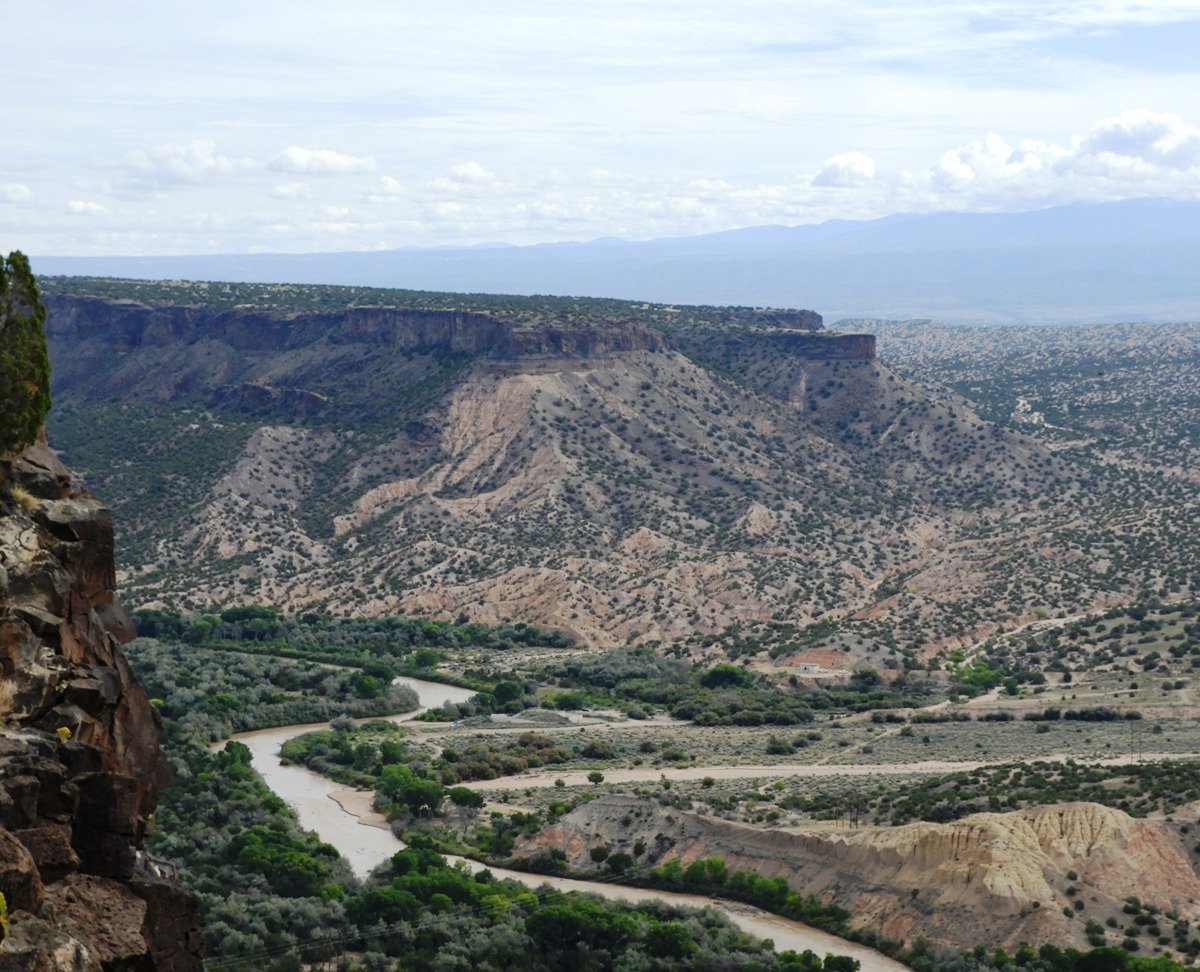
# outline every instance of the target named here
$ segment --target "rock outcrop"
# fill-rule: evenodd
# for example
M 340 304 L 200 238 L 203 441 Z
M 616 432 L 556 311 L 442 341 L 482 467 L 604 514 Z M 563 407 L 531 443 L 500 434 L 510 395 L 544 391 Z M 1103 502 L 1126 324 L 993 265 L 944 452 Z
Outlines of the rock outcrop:
M 876 357 L 876 340 L 873 334 L 836 334 L 827 332 L 798 331 L 781 328 L 738 333 L 724 338 L 730 354 L 735 355 L 744 350 L 764 350 L 768 353 L 803 360 L 823 360 L 870 361 Z
M 581 806 L 517 848 L 518 856 L 534 856 L 550 850 L 562 851 L 574 867 L 591 867 L 590 849 L 597 844 L 628 852 L 639 839 L 649 848 L 638 863 L 651 866 L 676 858 L 683 866 L 705 857 L 722 857 L 729 869 L 785 878 L 794 889 L 832 900 L 852 911 L 854 923 L 909 942 L 920 935 L 937 944 L 1012 946 L 1024 941 L 1088 947 L 1084 923 L 1121 915 L 1123 900 L 1132 896 L 1193 921 L 1200 917 L 1200 881 L 1175 831 L 1163 822 L 1135 819 L 1120 811 L 1087 802 L 1054 805 L 1007 813 L 979 813 L 948 824 L 915 823 L 904 826 L 789 832 L 760 829 L 664 807 L 650 801 L 607 796 Z
M 202 967 L 199 904 L 140 849 L 161 788 L 171 775 L 159 745 L 161 721 L 130 669 L 119 646 L 133 637 L 133 627 L 116 600 L 112 524 L 108 511 L 87 492 L 74 487 L 69 473 L 42 442 L 15 461 L 0 461 L 0 890 L 6 898 L 10 918 L 0 945 L 0 970 L 104 969 L 187 970 Z

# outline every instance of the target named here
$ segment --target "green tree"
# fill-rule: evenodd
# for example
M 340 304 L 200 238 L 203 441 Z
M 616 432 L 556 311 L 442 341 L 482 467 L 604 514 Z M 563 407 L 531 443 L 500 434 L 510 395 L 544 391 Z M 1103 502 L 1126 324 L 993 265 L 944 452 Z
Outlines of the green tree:
M 446 788 L 435 781 L 419 777 L 406 765 L 394 765 L 384 768 L 376 789 L 388 800 L 402 804 L 414 815 L 425 813 L 436 813 L 446 795 Z
M 0 258 L 0 455 L 16 455 L 33 443 L 50 407 L 50 365 L 44 329 L 46 312 L 27 259 L 20 251 L 14 251 L 6 258 Z
M 670 960 L 682 960 L 699 950 L 685 923 L 677 920 L 672 920 L 651 926 L 645 937 L 646 949 L 651 956 Z
M 485 800 L 483 795 L 466 787 L 457 786 L 449 789 L 448 794 L 452 803 L 457 806 L 477 809 L 483 807 Z
M 440 656 L 438 652 L 431 648 L 423 648 L 414 652 L 411 659 L 413 666 L 420 668 L 431 668 L 436 666 L 440 660 Z
M 628 915 L 618 913 L 586 898 L 548 905 L 537 910 L 526 919 L 525 929 L 537 949 L 556 960 L 556 967 L 577 967 L 579 963 L 570 963 L 561 961 L 564 952 L 573 952 L 577 958 L 579 952 L 618 951 L 631 939 L 636 938 L 636 925 Z
M 750 672 L 735 665 L 722 662 L 700 675 L 700 684 L 706 688 L 715 688 L 731 686 L 736 687 L 747 687 L 753 683 L 753 677 Z

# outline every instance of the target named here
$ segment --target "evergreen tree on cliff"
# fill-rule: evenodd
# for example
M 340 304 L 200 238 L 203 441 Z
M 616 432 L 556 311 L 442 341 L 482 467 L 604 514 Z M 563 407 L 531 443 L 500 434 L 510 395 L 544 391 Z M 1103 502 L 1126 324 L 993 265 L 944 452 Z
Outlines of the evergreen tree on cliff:
M 14 251 L 6 258 L 0 258 L 0 457 L 18 454 L 34 442 L 50 406 L 50 363 L 44 327 L 46 313 L 27 258 L 20 251 Z

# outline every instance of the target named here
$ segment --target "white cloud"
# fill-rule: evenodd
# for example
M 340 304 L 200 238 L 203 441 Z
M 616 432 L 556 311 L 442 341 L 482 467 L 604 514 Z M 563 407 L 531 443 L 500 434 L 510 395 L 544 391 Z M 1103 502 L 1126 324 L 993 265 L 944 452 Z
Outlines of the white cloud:
M 1013 211 L 1081 201 L 1102 201 L 1151 196 L 1200 199 L 1200 127 L 1178 114 L 1137 108 L 1047 139 L 1036 125 L 982 132 L 975 138 L 944 140 L 922 154 L 895 157 L 882 153 L 870 142 L 849 140 L 802 176 L 778 160 L 757 179 L 747 178 L 739 157 L 695 160 L 673 169 L 535 165 L 501 179 L 476 160 L 451 165 L 454 156 L 423 167 L 389 155 L 389 174 L 347 179 L 352 195 L 322 196 L 312 157 L 292 154 L 289 162 L 310 166 L 309 178 L 280 178 L 261 159 L 252 166 L 229 166 L 211 145 L 193 143 L 188 152 L 146 153 L 176 179 L 199 180 L 195 193 L 122 197 L 121 186 L 82 176 L 73 186 L 68 212 L 80 217 L 72 239 L 94 240 L 93 245 L 149 252 L 169 245 L 178 252 L 330 249 L 363 250 L 389 246 L 503 242 L 522 243 L 615 236 L 637 239 L 693 234 L 751 225 L 811 223 L 833 218 L 867 219 L 898 212 L 963 211 Z
M 813 186 L 827 187 L 851 188 L 864 185 L 876 177 L 876 164 L 874 159 L 861 152 L 847 152 L 827 158 L 812 181 Z
M 1043 16 L 1047 21 L 1086 27 L 1111 27 L 1130 24 L 1159 25 L 1200 18 L 1200 4 L 1193 0 L 1170 0 L 1164 3 L 1145 2 L 1145 0 L 1089 0 L 1083 3 L 1060 0 L 1050 4 L 1044 0 L 1038 0 L 1028 9 L 1030 14 Z
M 1016 149 L 996 133 L 989 133 L 981 139 L 974 140 L 959 148 L 946 151 L 931 168 L 929 174 L 932 185 L 941 190 L 952 192 L 981 180 L 992 179 L 1018 178 L 1024 173 L 1041 169 L 1044 164 L 1043 155 L 1053 151 L 1046 146 L 1035 151 L 1033 142 Z
M 590 170 L 587 175 L 587 184 L 591 187 L 599 189 L 613 189 L 624 186 L 634 186 L 638 184 L 638 179 L 630 174 L 597 167 Z
M 268 164 L 268 168 L 275 171 L 322 175 L 336 175 L 374 172 L 376 168 L 375 160 L 370 157 L 358 157 L 345 154 L 329 149 L 310 149 L 292 145 L 278 154 Z
M 8 183 L 4 184 L 0 184 L 0 200 L 12 203 L 19 203 L 26 202 L 32 199 L 33 194 L 28 186 L 20 183 Z
M 362 197 L 364 201 L 374 204 L 399 202 L 403 200 L 403 185 L 401 181 L 389 176 L 385 176 L 380 179 L 378 188 L 363 193 Z
M 98 216 L 106 214 L 110 212 L 108 208 L 95 202 L 79 200 L 73 200 L 68 202 L 67 207 L 67 212 L 72 215 L 87 216 Z
M 451 182 L 467 184 L 485 184 L 495 181 L 495 175 L 476 161 L 470 161 L 450 168 L 447 173 L 447 177 Z
M 1100 201 L 1153 196 L 1192 198 L 1200 197 L 1200 129 L 1175 114 L 1138 109 L 1099 121 L 1086 133 L 1074 135 L 1063 144 L 1028 138 L 1013 146 L 995 132 L 944 153 L 923 174 L 901 178 L 895 185 L 896 201 L 907 199 L 909 209 L 1016 209 L 1077 201 Z
M 456 197 L 475 195 L 483 193 L 493 195 L 516 187 L 501 185 L 495 174 L 476 161 L 472 160 L 449 168 L 444 174 L 429 181 L 422 187 L 422 191 L 441 197 L 445 196 Z M 530 180 L 522 180 L 521 188 L 528 191 Z
M 253 159 L 233 157 L 219 154 L 213 141 L 206 139 L 197 139 L 185 144 L 164 144 L 148 151 L 135 151 L 126 157 L 125 164 L 133 183 L 158 188 L 168 188 L 186 185 L 201 185 L 255 169 L 259 166 Z
M 1112 156 L 1138 159 L 1150 164 L 1176 170 L 1186 170 L 1200 165 L 1200 129 L 1173 113 L 1155 113 L 1146 109 L 1138 109 L 1101 121 L 1078 143 L 1078 155 L 1083 156 Z
M 311 193 L 310 187 L 306 184 L 302 182 L 288 182 L 275 185 L 271 191 L 271 195 L 277 198 L 289 200 L 294 200 L 308 197 Z
M 539 185 L 543 187 L 556 187 L 570 185 L 570 177 L 564 170 L 556 166 L 549 169 L 539 181 Z

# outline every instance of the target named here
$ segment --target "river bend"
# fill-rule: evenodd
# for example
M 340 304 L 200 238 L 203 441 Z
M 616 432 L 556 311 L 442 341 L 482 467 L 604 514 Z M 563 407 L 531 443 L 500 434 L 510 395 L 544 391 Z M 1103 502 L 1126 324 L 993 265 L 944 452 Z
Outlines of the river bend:
M 339 784 L 300 766 L 282 764 L 280 754 L 283 743 L 306 732 L 328 728 L 327 722 L 245 731 L 229 737 L 246 745 L 251 750 L 253 765 L 269 787 L 295 811 L 301 825 L 335 848 L 345 857 L 360 879 L 404 847 L 383 816 L 371 807 L 372 794 Z M 591 892 L 612 900 L 631 902 L 654 899 L 677 905 L 718 908 L 748 934 L 773 940 L 777 948 L 850 955 L 860 961 L 862 972 L 904 972 L 908 967 L 873 950 L 803 924 L 744 905 L 696 895 L 637 888 L 604 882 L 543 876 L 489 866 L 496 878 L 511 878 L 532 888 L 549 885 L 557 890 Z M 395 682 L 411 687 L 418 695 L 420 708 L 407 714 L 385 717 L 389 722 L 409 721 L 424 711 L 449 702 L 465 702 L 475 692 L 455 686 L 400 676 Z M 451 862 L 460 860 L 475 870 L 482 867 L 478 862 L 446 855 Z

